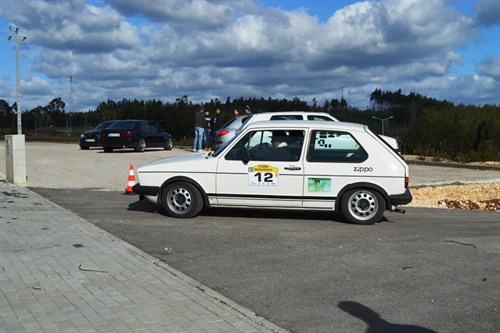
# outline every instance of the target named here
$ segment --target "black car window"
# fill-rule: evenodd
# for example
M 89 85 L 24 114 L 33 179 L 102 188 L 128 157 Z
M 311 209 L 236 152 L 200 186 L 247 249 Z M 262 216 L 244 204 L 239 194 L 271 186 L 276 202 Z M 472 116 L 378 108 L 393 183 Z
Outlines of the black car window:
M 320 121 L 335 121 L 329 117 L 325 116 L 313 115 L 308 115 L 307 118 L 307 120 Z
M 137 122 L 133 121 L 119 121 L 110 125 L 108 128 L 109 129 L 126 130 L 135 129 Z
M 156 134 L 157 133 L 161 132 L 161 131 L 155 124 L 151 123 L 149 123 L 150 130 L 151 132 Z
M 304 118 L 300 115 L 275 115 L 271 117 L 270 120 L 301 120 Z

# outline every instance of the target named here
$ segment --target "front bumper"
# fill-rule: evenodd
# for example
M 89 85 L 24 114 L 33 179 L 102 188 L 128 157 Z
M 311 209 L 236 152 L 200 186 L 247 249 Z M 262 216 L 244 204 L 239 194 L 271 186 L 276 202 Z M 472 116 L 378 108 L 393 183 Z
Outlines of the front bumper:
M 157 186 L 142 186 L 138 183 L 132 187 L 133 192 L 142 196 L 157 196 L 159 192 L 159 187 Z

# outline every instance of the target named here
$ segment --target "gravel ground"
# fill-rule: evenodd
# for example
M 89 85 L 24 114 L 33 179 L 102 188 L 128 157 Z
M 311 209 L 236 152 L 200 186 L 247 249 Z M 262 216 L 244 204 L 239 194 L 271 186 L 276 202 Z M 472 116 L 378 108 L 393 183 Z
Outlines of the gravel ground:
M 500 211 L 500 182 L 496 183 L 486 183 L 476 184 L 454 185 L 432 186 L 412 189 L 412 193 L 414 198 L 412 202 L 407 206 L 412 207 L 428 207 L 441 208 L 464 209 L 490 211 Z
M 194 154 L 187 149 L 175 148 L 171 151 L 159 150 L 149 150 L 143 153 L 137 153 L 130 150 L 118 150 L 111 153 L 104 153 L 101 149 L 80 150 L 77 144 L 68 144 L 37 142 L 26 142 L 26 159 L 28 180 L 26 186 L 31 187 L 58 188 L 93 188 L 109 191 L 124 191 L 127 185 L 130 164 L 137 167 L 153 160 L 183 154 Z M 473 209 L 500 211 L 500 168 L 492 170 L 483 170 L 456 168 L 414 164 L 419 162 L 415 157 L 405 156 L 406 160 L 410 163 L 410 187 L 415 200 L 408 206 L 415 207 L 423 207 Z M 5 143 L 0 141 L 0 173 L 5 179 Z M 489 163 L 490 166 L 498 163 Z
M 450 172 L 443 183 L 435 182 L 421 184 L 412 188 L 413 200 L 409 207 L 425 207 L 493 211 L 500 211 L 500 182 L 497 178 L 481 179 L 481 174 L 485 172 L 473 168 L 478 166 L 492 168 L 494 177 L 495 170 L 500 171 L 500 162 L 486 162 L 484 163 L 472 163 L 466 166 L 469 174 L 473 175 L 477 174 L 478 178 L 471 181 L 460 177 L 456 172 L 460 172 L 460 168 L 447 168 Z M 411 163 L 433 163 L 430 158 L 424 159 L 420 157 L 406 155 L 405 159 L 410 165 L 410 173 L 417 168 L 425 168 L 424 166 Z M 440 161 L 444 165 L 454 165 L 454 163 L 449 161 Z

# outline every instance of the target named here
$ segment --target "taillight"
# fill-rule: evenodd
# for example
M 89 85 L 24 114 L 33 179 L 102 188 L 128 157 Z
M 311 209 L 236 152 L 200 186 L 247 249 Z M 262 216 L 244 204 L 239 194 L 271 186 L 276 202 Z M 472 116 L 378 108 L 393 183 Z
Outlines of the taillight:
M 106 137 L 106 133 L 100 132 L 99 135 L 99 137 Z
M 129 131 L 125 132 L 122 132 L 121 135 L 123 137 L 129 138 L 133 136 L 133 133 Z
M 407 187 L 408 189 L 409 183 L 409 177 L 405 177 L 405 185 L 404 183 L 406 189 Z
M 228 130 L 223 130 L 225 129 L 221 130 L 218 132 L 218 137 L 220 137 L 230 133 L 230 131 Z

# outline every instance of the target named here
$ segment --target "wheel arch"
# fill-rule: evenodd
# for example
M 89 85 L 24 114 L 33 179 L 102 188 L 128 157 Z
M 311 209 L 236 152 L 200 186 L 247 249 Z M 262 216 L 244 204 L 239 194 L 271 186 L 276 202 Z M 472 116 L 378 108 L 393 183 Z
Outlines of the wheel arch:
M 354 189 L 362 189 L 360 188 L 370 189 L 376 191 L 381 194 L 384 199 L 385 203 L 385 209 L 390 209 L 390 199 L 388 193 L 379 185 L 367 182 L 358 182 L 356 183 L 352 183 L 345 186 L 341 189 L 339 193 L 335 202 L 335 211 L 341 211 L 341 204 L 343 195 L 348 191 Z
M 197 188 L 200 192 L 203 198 L 203 200 L 205 207 L 210 207 L 208 197 L 205 191 L 200 185 L 199 183 L 191 178 L 184 176 L 178 176 L 167 179 L 161 186 L 160 186 L 158 194 L 158 202 L 161 202 L 161 198 L 163 191 L 164 188 L 168 185 L 177 182 L 187 182 L 191 184 Z

